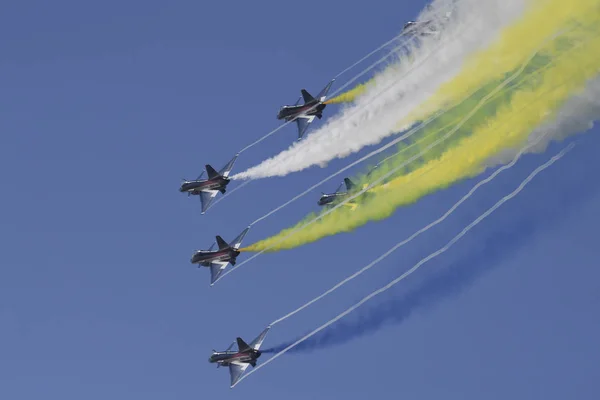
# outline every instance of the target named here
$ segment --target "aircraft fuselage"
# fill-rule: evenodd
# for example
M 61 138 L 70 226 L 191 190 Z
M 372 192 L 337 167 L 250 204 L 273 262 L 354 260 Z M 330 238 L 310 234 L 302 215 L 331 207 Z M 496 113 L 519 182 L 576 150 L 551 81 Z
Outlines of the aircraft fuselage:
M 209 266 L 211 262 L 220 261 L 232 262 L 235 263 L 235 259 L 239 256 L 240 252 L 231 247 L 226 249 L 214 251 L 206 251 L 202 250 L 195 252 L 191 259 L 191 263 L 196 264 L 200 264 L 204 266 Z
M 346 192 L 341 192 L 343 193 L 338 193 L 326 194 L 322 195 L 318 202 L 318 206 L 322 206 L 334 203 L 334 202 L 347 196 L 349 194 Z
M 209 363 L 217 363 L 226 366 L 234 362 L 252 363 L 256 360 L 261 356 L 261 352 L 257 350 L 252 350 L 244 352 L 229 351 L 221 352 L 214 352 L 209 359 Z
M 180 192 L 187 192 L 193 195 L 198 195 L 201 191 L 206 190 L 221 190 L 226 188 L 230 181 L 227 177 L 220 176 L 213 179 L 205 180 L 186 181 L 182 184 L 180 188 Z
M 326 106 L 327 105 L 319 101 L 313 101 L 303 105 L 291 106 L 285 106 L 281 108 L 277 116 L 279 120 L 283 119 L 287 121 L 291 121 L 299 117 L 304 115 L 309 116 L 316 116 L 320 118 L 322 115 L 322 113 Z

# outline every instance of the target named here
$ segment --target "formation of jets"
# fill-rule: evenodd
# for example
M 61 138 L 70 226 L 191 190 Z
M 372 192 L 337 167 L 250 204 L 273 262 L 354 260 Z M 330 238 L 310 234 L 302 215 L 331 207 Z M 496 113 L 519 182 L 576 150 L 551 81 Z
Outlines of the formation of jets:
M 194 180 L 184 179 L 179 189 L 181 193 L 186 193 L 190 196 L 199 196 L 201 204 L 201 214 L 205 213 L 211 206 L 219 193 L 224 195 L 230 182 L 230 174 L 239 155 L 238 152 L 219 172 L 210 165 L 205 165 L 205 170 Z M 255 367 L 261 354 L 260 348 L 271 326 L 269 326 L 249 344 L 239 337 L 226 351 L 213 351 L 208 362 L 229 368 L 232 388 L 241 378 L 249 365 Z M 228 265 L 235 266 L 237 258 L 240 254 L 240 245 L 251 227 L 247 227 L 232 241 L 228 243 L 220 236 L 216 236 L 215 242 L 206 250 L 198 250 L 193 253 L 190 262 L 201 267 L 206 267 L 210 269 L 210 282 L 211 286 L 220 278 Z M 310 125 L 315 118 L 321 119 L 326 105 L 327 96 L 335 80 L 333 78 L 315 98 L 305 89 L 301 89 L 301 96 L 295 104 L 281 107 L 276 118 L 288 122 L 297 122 L 297 140 L 302 140 Z M 358 203 L 354 200 L 343 202 L 349 196 L 357 191 L 357 186 L 349 178 L 345 178 L 341 185 L 332 193 L 327 194 L 323 193 L 317 202 L 320 207 L 333 207 L 341 203 L 353 211 L 358 207 Z M 432 27 L 433 21 L 418 22 L 410 21 L 404 26 L 403 32 L 410 34 L 426 35 L 436 31 Z M 365 196 L 369 195 L 368 191 L 360 195 Z M 232 349 L 237 342 L 237 351 Z M 346 191 L 341 191 L 343 184 Z M 205 171 L 207 176 L 203 179 Z M 302 99 L 304 104 L 299 104 Z
M 205 170 L 194 180 L 183 179 L 179 191 L 190 196 L 199 196 L 201 204 L 201 214 L 205 214 L 212 204 L 219 193 L 224 195 L 230 182 L 230 174 L 239 155 L 238 152 L 219 172 L 210 165 L 205 165 Z M 207 267 L 210 271 L 210 282 L 211 286 L 220 278 L 228 265 L 235 266 L 237 258 L 240 254 L 239 248 L 250 227 L 246 227 L 231 243 L 226 242 L 222 237 L 217 235 L 214 243 L 206 250 L 198 250 L 193 253 L 190 262 L 201 267 Z M 270 327 L 267 327 L 262 333 L 249 344 L 238 336 L 237 341 L 238 351 L 232 350 L 234 343 L 225 351 L 214 351 L 209 359 L 209 363 L 216 363 L 217 367 L 222 366 L 229 367 L 232 387 L 242 376 L 249 365 L 254 367 L 261 354 L 259 349 Z M 293 105 L 281 107 L 277 115 L 277 119 L 297 123 L 299 141 L 303 138 L 308 128 L 315 118 L 321 119 L 326 106 L 325 102 L 334 80 L 331 80 L 315 99 L 305 88 L 301 90 L 302 97 Z M 305 104 L 298 104 L 302 98 Z M 202 178 L 206 172 L 206 179 Z

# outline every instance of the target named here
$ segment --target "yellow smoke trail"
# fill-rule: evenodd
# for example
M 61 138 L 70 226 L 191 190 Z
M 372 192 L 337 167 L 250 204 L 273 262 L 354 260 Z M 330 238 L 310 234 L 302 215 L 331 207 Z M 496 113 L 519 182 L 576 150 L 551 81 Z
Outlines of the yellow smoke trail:
M 464 96 L 470 91 L 481 86 L 490 81 L 501 78 L 503 74 L 514 69 L 545 40 L 560 29 L 568 26 L 575 21 L 584 23 L 590 16 L 598 13 L 599 0 L 575 0 L 571 1 L 557 0 L 531 0 L 530 6 L 521 19 L 501 32 L 498 40 L 486 49 L 473 54 L 466 62 L 460 74 L 456 77 L 442 86 L 433 96 L 416 111 L 407 117 L 404 121 L 414 121 L 421 120 L 438 110 Z
M 491 118 L 472 132 L 470 136 L 462 139 L 456 146 L 449 149 L 439 157 L 430 161 L 418 169 L 399 177 L 376 189 L 377 194 L 366 201 L 366 205 L 353 212 L 339 208 L 305 229 L 289 234 L 297 228 L 285 230 L 274 236 L 247 247 L 244 251 L 275 251 L 299 246 L 339 232 L 351 230 L 371 220 L 380 220 L 392 214 L 397 207 L 410 204 L 427 194 L 448 186 L 460 180 L 479 174 L 485 167 L 485 161 L 504 150 L 520 146 L 532 130 L 546 120 L 577 90 L 582 88 L 587 80 L 595 77 L 600 69 L 600 59 L 597 55 L 600 48 L 600 38 L 587 39 L 585 44 L 569 52 L 569 57 L 562 57 L 543 73 L 537 86 L 516 92 L 508 104 L 504 106 Z M 579 31 L 571 38 L 584 37 L 599 33 L 600 21 L 597 2 L 593 2 L 595 7 L 589 8 L 582 7 L 578 16 L 578 21 L 594 28 L 594 32 Z M 581 5 L 590 5 L 590 1 L 577 1 Z M 500 129 L 509 120 L 511 126 Z M 558 41 L 553 48 L 559 47 Z
M 353 88 L 335 97 L 324 102 L 324 104 L 335 104 L 351 102 L 355 100 L 359 96 L 363 94 L 369 87 L 373 85 L 375 79 L 372 79 L 364 83 L 359 84 Z

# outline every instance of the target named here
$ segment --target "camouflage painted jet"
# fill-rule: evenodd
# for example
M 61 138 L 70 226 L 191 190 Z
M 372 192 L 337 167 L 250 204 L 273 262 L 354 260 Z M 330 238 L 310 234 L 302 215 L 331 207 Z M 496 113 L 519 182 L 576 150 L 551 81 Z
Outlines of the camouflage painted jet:
M 221 275 L 228 264 L 235 265 L 236 263 L 236 259 L 240 253 L 239 248 L 250 227 L 248 227 L 241 233 L 229 244 L 223 240 L 220 236 L 216 236 L 216 243 L 218 246 L 218 250 L 213 250 L 214 244 L 207 250 L 199 250 L 194 253 L 191 259 L 191 264 L 200 264 L 198 266 L 209 267 L 211 272 L 211 287 Z
M 320 119 L 322 118 L 322 113 L 326 106 L 324 103 L 327 95 L 335 79 L 328 83 L 324 89 L 319 94 L 316 99 L 304 89 L 301 90 L 302 97 L 297 101 L 295 105 L 281 107 L 276 119 L 288 121 L 296 121 L 298 128 L 298 140 L 301 140 L 309 126 L 316 117 Z M 305 103 L 301 105 L 297 103 L 303 98 Z
M 234 346 L 235 342 L 226 350 L 218 353 L 215 349 L 209 359 L 209 363 L 217 363 L 217 368 L 220 366 L 228 366 L 230 373 L 230 384 L 232 388 L 240 379 L 249 365 L 256 366 L 257 360 L 262 354 L 259 350 L 262 343 L 271 326 L 268 326 L 262 333 L 249 344 L 239 337 L 236 340 L 238 347 L 238 351 L 232 350 L 230 349 Z
M 219 192 L 225 195 L 226 187 L 230 181 L 228 177 L 239 154 L 237 154 L 227 165 L 217 172 L 212 166 L 208 165 L 205 166 L 208 177 L 205 181 L 201 179 L 204 173 L 204 171 L 194 180 L 184 180 L 180 188 L 180 192 L 186 192 L 190 195 L 199 195 L 201 202 L 202 209 L 201 213 L 204 214 L 208 209 Z

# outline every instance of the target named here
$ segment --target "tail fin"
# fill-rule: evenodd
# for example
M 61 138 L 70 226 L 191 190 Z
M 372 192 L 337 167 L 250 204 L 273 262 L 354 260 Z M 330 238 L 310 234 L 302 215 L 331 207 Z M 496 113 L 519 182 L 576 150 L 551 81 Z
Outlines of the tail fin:
M 238 348 L 239 348 L 239 352 L 244 352 L 252 350 L 252 348 L 245 342 L 239 337 L 235 340 L 237 340 Z
M 216 236 L 216 239 L 219 249 L 222 250 L 227 248 L 230 247 L 220 236 Z
M 355 184 L 348 178 L 344 178 L 344 181 L 347 191 L 350 191 L 354 189 L 355 188 Z
M 309 93 L 304 89 L 301 90 L 302 96 L 303 98 L 305 103 L 307 103 L 315 100 L 315 98 Z
M 207 178 L 212 179 L 217 177 L 221 175 L 212 167 L 213 166 L 208 165 L 205 166 L 208 176 L 209 177 Z

